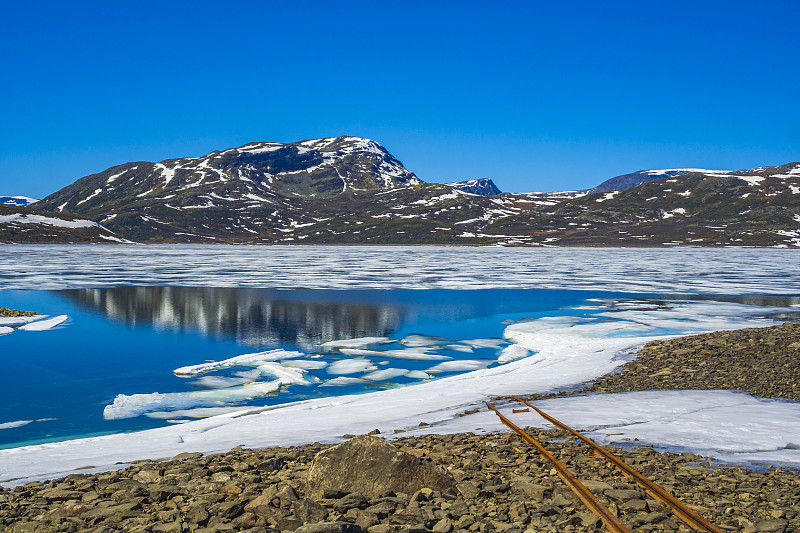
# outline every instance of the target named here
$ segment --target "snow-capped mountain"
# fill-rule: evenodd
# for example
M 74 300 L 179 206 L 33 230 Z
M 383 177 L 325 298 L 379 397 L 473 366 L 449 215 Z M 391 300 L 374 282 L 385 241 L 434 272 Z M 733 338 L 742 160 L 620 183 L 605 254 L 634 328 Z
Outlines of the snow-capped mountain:
M 20 207 L 24 207 L 34 203 L 39 200 L 23 196 L 0 196 L 0 205 L 11 205 Z
M 603 192 L 624 190 L 651 181 L 682 176 L 693 173 L 700 173 L 706 175 L 720 176 L 733 173 L 733 171 L 685 168 L 681 169 L 644 170 L 618 176 L 605 181 L 596 187 L 592 188 L 587 192 Z M 748 171 L 738 171 L 741 173 Z
M 0 243 L 129 243 L 130 241 L 119 237 L 94 221 L 83 219 L 71 214 L 59 214 L 44 212 L 21 206 L 0 204 Z
M 553 193 L 500 193 L 489 179 L 440 184 L 422 182 L 378 143 L 358 137 L 338 137 L 289 143 L 252 143 L 199 157 L 123 164 L 81 179 L 35 204 L 37 210 L 76 214 L 114 232 L 119 237 L 139 242 L 298 243 L 571 245 L 666 246 L 685 244 L 701 246 L 728 245 L 782 246 L 800 247 L 800 163 L 738 171 L 675 169 L 642 171 L 615 178 L 594 190 Z
M 469 193 L 484 196 L 495 196 L 501 194 L 500 190 L 490 178 L 480 178 L 471 180 L 449 183 L 447 185 Z

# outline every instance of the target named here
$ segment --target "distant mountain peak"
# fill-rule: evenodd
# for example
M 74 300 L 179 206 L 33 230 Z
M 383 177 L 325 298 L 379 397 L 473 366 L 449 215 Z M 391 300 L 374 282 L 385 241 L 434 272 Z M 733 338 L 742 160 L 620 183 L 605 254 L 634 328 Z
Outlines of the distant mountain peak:
M 487 178 L 481 178 L 469 180 L 449 183 L 445 184 L 468 193 L 484 196 L 495 196 L 501 194 L 500 189 L 495 185 L 491 179 Z
M 12 205 L 20 207 L 24 207 L 34 203 L 39 200 L 23 196 L 0 196 L 0 204 L 5 205 Z

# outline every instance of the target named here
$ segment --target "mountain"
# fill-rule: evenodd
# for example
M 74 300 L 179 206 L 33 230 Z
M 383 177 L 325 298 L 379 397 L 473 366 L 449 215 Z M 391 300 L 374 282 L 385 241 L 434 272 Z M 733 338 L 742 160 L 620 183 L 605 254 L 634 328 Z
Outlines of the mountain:
M 725 175 L 735 173 L 731 171 L 723 171 L 700 169 L 665 169 L 661 170 L 644 170 L 618 176 L 605 181 L 595 187 L 587 191 L 592 193 L 601 192 L 618 191 L 634 187 L 647 182 L 661 179 L 672 178 L 686 175 L 692 173 L 699 173 L 707 175 Z M 740 171 L 741 174 L 749 171 Z
M 490 178 L 481 178 L 472 180 L 449 183 L 445 185 L 470 193 L 483 196 L 496 196 L 502 193 L 501 192 Z
M 77 217 L 71 214 L 57 214 L 14 205 L 6 205 L 0 204 L 0 243 L 126 243 L 130 242 L 117 236 L 95 222 Z
M 787 246 L 800 247 L 800 163 L 738 171 L 714 171 L 695 169 L 651 170 L 620 176 L 604 183 L 615 190 L 573 191 L 553 193 L 500 193 L 489 179 L 444 184 L 424 183 L 377 142 L 357 137 L 339 137 L 288 143 L 252 143 L 199 157 L 172 159 L 157 163 L 137 162 L 119 165 L 81 179 L 35 204 L 37 210 L 48 210 L 93 221 L 123 238 L 139 242 L 377 244 L 452 244 L 629 246 L 718 245 Z
M 674 177 L 649 181 L 637 186 L 618 191 L 591 193 L 561 202 L 548 209 L 541 209 L 505 218 L 492 226 L 496 233 L 516 233 L 520 244 L 647 246 L 693 245 L 698 246 L 757 246 L 800 247 L 800 163 L 790 163 L 782 166 L 753 169 L 741 173 L 719 173 L 715 171 L 692 172 Z
M 35 199 L 22 196 L 0 196 L 0 205 L 12 205 L 20 207 L 24 207 L 39 201 Z

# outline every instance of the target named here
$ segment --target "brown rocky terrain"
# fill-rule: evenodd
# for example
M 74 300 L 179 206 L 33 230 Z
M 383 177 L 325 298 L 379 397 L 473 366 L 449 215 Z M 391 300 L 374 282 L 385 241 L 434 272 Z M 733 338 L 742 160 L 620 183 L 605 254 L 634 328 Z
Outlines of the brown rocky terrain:
M 322 533 L 387 532 L 393 531 L 451 533 L 455 531 L 520 533 L 526 531 L 597 531 L 602 524 L 578 502 L 552 469 L 514 434 L 457 434 L 399 438 L 396 446 L 449 472 L 457 489 L 440 492 L 424 488 L 411 493 L 387 491 L 371 497 L 330 487 L 310 499 L 306 483 L 314 455 L 332 447 L 316 443 L 291 448 L 241 449 L 217 455 L 184 454 L 168 461 L 139 463 L 116 472 L 89 475 L 75 474 L 47 483 L 36 482 L 0 492 L 0 525 L 7 532 L 95 531 L 212 532 L 225 531 Z M 759 471 L 716 465 L 694 454 L 661 454 L 645 447 L 616 453 L 724 530 L 753 532 L 800 531 L 800 478 L 795 471 L 776 469 Z M 531 434 L 551 449 L 633 531 L 672 531 L 687 530 L 661 504 L 640 491 L 632 482 L 611 471 L 600 459 L 589 456 L 583 446 L 558 430 L 542 431 L 530 428 Z

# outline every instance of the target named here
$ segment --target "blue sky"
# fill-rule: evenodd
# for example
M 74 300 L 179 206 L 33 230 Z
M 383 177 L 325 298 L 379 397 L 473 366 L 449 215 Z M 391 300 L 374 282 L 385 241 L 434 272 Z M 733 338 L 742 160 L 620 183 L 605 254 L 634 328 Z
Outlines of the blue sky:
M 123 162 L 199 155 L 253 141 L 289 141 L 344 134 L 375 138 L 423 180 L 438 182 L 489 176 L 505 191 L 561 190 L 589 187 L 616 175 L 640 169 L 686 167 L 734 169 L 800 160 L 799 2 L 513 2 L 373 2 L 324 2 L 20 2 L 4 4 L 2 42 L 4 78 L 0 86 L 0 193 L 43 197 L 80 177 Z

